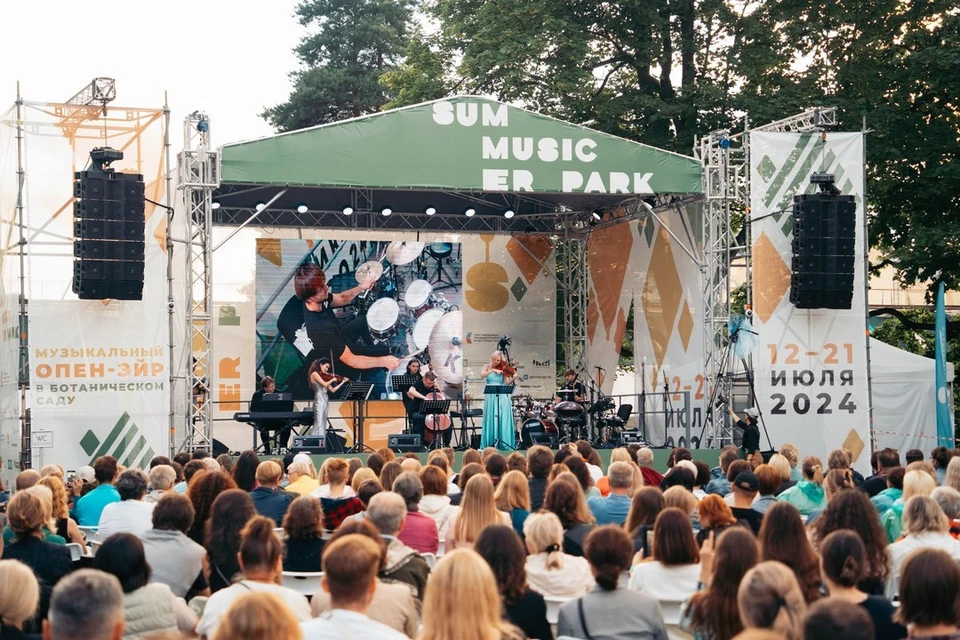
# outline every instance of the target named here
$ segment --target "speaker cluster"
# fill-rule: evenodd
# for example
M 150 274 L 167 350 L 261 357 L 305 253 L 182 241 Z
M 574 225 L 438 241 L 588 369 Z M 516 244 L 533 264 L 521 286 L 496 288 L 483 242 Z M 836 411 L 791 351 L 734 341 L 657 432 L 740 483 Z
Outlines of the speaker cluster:
M 797 308 L 851 309 L 854 284 L 856 225 L 856 204 L 853 196 L 819 193 L 795 196 L 792 209 L 793 225 L 793 248 L 790 300 Z

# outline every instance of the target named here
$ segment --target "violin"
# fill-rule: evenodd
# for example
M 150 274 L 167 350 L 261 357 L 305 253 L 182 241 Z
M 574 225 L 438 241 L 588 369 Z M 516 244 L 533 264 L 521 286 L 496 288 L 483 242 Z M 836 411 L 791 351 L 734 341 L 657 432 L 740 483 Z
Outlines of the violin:
M 345 381 L 349 381 L 349 378 L 332 373 L 328 373 L 320 372 L 319 374 L 322 380 L 326 382 L 334 381 L 337 385 Z
M 442 432 L 450 429 L 452 425 L 452 420 L 449 414 L 430 414 L 425 417 L 425 439 L 428 444 L 436 438 L 435 432 Z M 447 398 L 438 390 L 434 390 L 424 396 L 426 401 L 443 400 Z
M 517 368 L 509 363 L 505 361 L 501 361 L 500 365 L 494 367 L 494 370 L 502 374 L 506 377 L 512 377 L 517 373 Z

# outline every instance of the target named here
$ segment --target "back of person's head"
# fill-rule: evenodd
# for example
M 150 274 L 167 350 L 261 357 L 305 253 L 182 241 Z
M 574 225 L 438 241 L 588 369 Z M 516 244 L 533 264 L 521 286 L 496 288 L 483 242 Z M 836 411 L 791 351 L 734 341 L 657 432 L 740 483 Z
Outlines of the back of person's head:
M 715 539 L 713 573 L 708 588 L 700 591 L 691 597 L 692 624 L 704 637 L 721 638 L 732 638 L 744 628 L 740 620 L 737 598 L 739 586 L 745 573 L 758 562 L 758 547 L 755 539 L 750 530 L 743 527 L 731 527 Z
M 586 492 L 593 484 L 593 480 L 585 461 L 580 458 L 575 456 L 570 456 L 564 460 L 563 464 L 577 479 L 583 491 Z
M 48 519 L 41 498 L 27 490 L 16 492 L 8 502 L 6 512 L 9 526 L 18 537 L 26 537 L 40 531 Z
M 908 467 L 904 476 L 903 491 L 903 498 L 904 502 L 915 496 L 929 496 L 937 485 L 935 478 L 923 470 L 912 470 Z
M 758 491 L 759 495 L 764 496 L 772 495 L 776 492 L 782 481 L 780 471 L 768 464 L 759 464 L 754 471 L 758 481 Z
M 585 497 L 578 480 L 570 473 L 561 473 L 556 479 L 547 486 L 543 504 L 544 509 L 557 515 L 566 530 L 577 524 L 590 523 L 594 520 L 586 505 Z
M 514 606 L 524 594 L 527 586 L 525 568 L 526 554 L 522 541 L 510 525 L 494 524 L 484 528 L 474 543 L 474 550 L 486 560 L 494 574 L 501 595 L 506 606 Z
M 245 450 L 237 460 L 231 474 L 238 488 L 248 492 L 253 491 L 256 485 L 256 474 L 260 461 L 256 453 L 251 450 Z M 184 468 L 184 473 L 186 477 L 186 468 Z
M 904 467 L 896 467 L 888 472 L 886 477 L 888 485 L 892 488 L 903 490 L 906 470 Z
M 653 557 L 663 565 L 670 566 L 695 564 L 699 562 L 700 555 L 698 546 L 692 530 L 689 514 L 675 508 L 665 508 L 657 517 L 654 528 L 654 540 Z
M 200 473 L 206 473 L 207 469 L 203 462 L 200 460 L 190 460 L 183 466 L 183 472 L 185 480 L 189 485 L 195 477 Z
M 901 569 L 899 584 L 900 607 L 895 618 L 903 625 L 935 626 L 960 624 L 960 568 L 952 557 L 941 549 L 921 548 L 908 555 Z
M 362 467 L 353 474 L 351 478 L 350 486 L 354 491 L 355 493 L 359 493 L 360 486 L 365 482 L 369 480 L 376 480 L 379 484 L 379 478 L 370 468 Z
M 796 467 L 799 463 L 799 452 L 796 446 L 791 443 L 786 443 L 782 445 L 779 453 L 784 456 L 792 467 Z
M 129 500 L 140 500 L 146 495 L 148 483 L 146 475 L 139 469 L 127 469 L 121 473 L 116 483 L 116 489 L 122 501 Z
M 448 458 L 443 451 L 434 449 L 428 454 L 427 465 L 430 466 L 436 466 L 444 470 L 445 473 L 449 473 L 450 465 Z
M 737 476 L 744 471 L 752 471 L 752 467 L 751 463 L 745 460 L 739 460 L 739 459 L 732 462 L 728 467 L 726 477 L 729 482 L 733 483 Z
M 384 465 L 379 477 L 380 483 L 385 489 L 391 487 L 396 478 L 403 472 L 401 463 L 395 460 L 392 460 Z
M 692 455 L 688 448 L 682 447 L 676 447 L 671 452 L 668 458 L 668 466 L 672 467 L 678 462 L 684 460 L 692 460 Z
M 140 540 L 135 535 L 127 533 L 118 533 L 110 536 L 102 543 L 93 560 L 93 568 L 116 576 L 119 581 L 124 593 L 130 593 L 144 586 L 149 582 L 151 570 L 146 560 L 143 546 Z
M 152 513 L 152 520 L 153 528 L 158 530 L 179 531 L 184 534 L 191 528 L 195 515 L 194 507 L 188 497 L 182 494 L 170 492 L 162 496 L 155 506 Z
M 418 473 L 422 466 L 415 453 L 409 452 L 399 461 L 402 472 L 407 472 Z
M 803 636 L 804 640 L 869 640 L 874 640 L 874 625 L 870 616 L 862 606 L 837 599 L 825 599 L 815 603 L 809 608 L 804 623 Z
M 16 491 L 22 491 L 31 487 L 37 484 L 41 478 L 40 474 L 36 470 L 28 469 L 17 474 L 14 485 Z
M 381 447 L 374 452 L 384 460 L 384 463 L 388 463 L 396 459 L 396 455 L 393 450 L 387 447 Z
M 950 521 L 960 518 L 960 492 L 952 487 L 946 486 L 937 487 L 932 493 L 931 496 L 937 503 Z
M 934 449 L 931 453 L 931 460 L 935 465 L 936 467 L 945 469 L 948 465 L 951 456 L 949 450 L 945 447 L 941 446 Z
M 747 628 L 769 629 L 782 634 L 789 640 L 802 640 L 802 624 L 806 609 L 805 600 L 793 572 L 780 562 L 769 561 L 759 563 L 745 574 L 738 589 L 738 603 L 742 624 Z
M 300 624 L 287 603 L 278 595 L 265 592 L 253 592 L 240 595 L 223 614 L 211 640 L 232 640 L 241 638 L 245 640 L 301 640 L 303 636 Z
M 95 479 L 98 484 L 107 484 L 112 483 L 117 474 L 118 468 L 118 463 L 116 458 L 109 455 L 105 455 L 96 459 L 93 465 L 94 469 Z
M 231 455 L 227 453 L 224 453 L 217 456 L 216 460 L 220 467 L 221 472 L 229 475 L 233 469 L 234 463 L 233 459 Z
M 183 467 L 191 458 L 190 452 L 185 451 L 181 451 L 174 455 L 173 461 L 179 464 Z
M 864 576 L 884 580 L 889 572 L 889 558 L 887 552 L 888 541 L 886 532 L 881 525 L 876 509 L 863 491 L 842 491 L 832 499 L 813 526 L 812 539 L 816 541 L 822 541 L 833 532 L 846 529 L 854 531 L 865 547 Z
M 943 485 L 954 489 L 960 491 L 960 456 L 952 456 L 947 466 L 945 477 L 943 483 Z
M 349 466 L 346 460 L 339 458 L 334 458 L 327 460 L 325 467 L 329 484 L 336 486 L 340 486 L 346 483 L 349 471 Z
M 239 553 L 241 568 L 244 572 L 266 571 L 275 570 L 279 567 L 283 549 L 280 541 L 274 532 L 274 523 L 272 519 L 261 516 L 253 516 L 241 532 L 241 539 Z
M 728 526 L 736 523 L 737 521 L 733 514 L 730 506 L 725 502 L 723 498 L 716 494 L 711 494 L 706 496 L 698 503 L 697 508 L 700 520 L 701 527 L 705 529 Z
M 924 461 L 924 455 L 922 451 L 918 449 L 911 449 L 906 452 L 905 457 L 905 461 L 907 465 L 917 461 Z
M 486 473 L 492 477 L 498 478 L 504 475 L 507 469 L 506 459 L 499 453 L 494 453 L 486 457 L 484 464 Z
M 721 470 L 725 475 L 729 468 L 730 464 L 739 459 L 739 451 L 735 446 L 731 447 L 728 446 L 723 449 L 720 454 L 719 463 Z
M 421 470 L 419 475 L 423 490 L 424 495 L 431 495 L 446 496 L 448 493 L 448 478 L 446 472 L 438 466 L 430 464 L 425 467 Z
M 843 490 L 856 488 L 852 472 L 849 468 L 843 468 L 833 468 L 829 470 L 824 479 L 823 484 L 825 494 L 829 500 L 831 499 Z
M 695 482 L 695 487 L 705 487 L 711 480 L 711 470 L 709 466 L 706 462 L 699 460 L 694 460 L 693 463 L 697 471 Z
M 605 525 L 594 529 L 587 535 L 584 541 L 584 555 L 592 567 L 597 584 L 605 591 L 611 591 L 617 588 L 620 574 L 630 568 L 633 555 L 633 544 L 629 537 L 623 529 L 614 525 Z
M 790 480 L 792 467 L 786 457 L 778 453 L 771 456 L 767 463 L 770 466 L 777 470 L 780 475 L 781 482 Z
M 914 471 L 923 471 L 933 480 L 935 484 L 939 482 L 935 467 L 929 462 L 922 460 L 918 461 L 912 462 L 905 467 L 907 472 Z
M 460 473 L 458 474 L 457 483 L 461 491 L 464 490 L 468 481 L 475 476 L 484 474 L 484 467 L 479 463 L 470 463 L 464 465 L 461 469 Z
M 160 464 L 152 467 L 149 472 L 148 477 L 148 482 L 150 489 L 165 491 L 171 489 L 176 481 L 176 472 L 172 466 L 164 464 Z
M 400 530 L 407 513 L 406 503 L 402 497 L 396 493 L 384 491 L 375 495 L 371 498 L 367 507 L 367 516 L 373 525 L 384 535 L 396 535 Z
M 831 451 L 828 457 L 828 470 L 839 469 L 846 469 L 850 468 L 850 458 L 848 452 L 843 449 L 836 449 Z
M 804 478 L 809 481 L 813 482 L 817 484 L 822 484 L 824 475 L 823 472 L 821 460 L 815 456 L 804 456 L 801 469 Z
M 682 486 L 673 486 L 663 492 L 664 508 L 677 508 L 686 513 L 691 514 L 697 509 L 697 499 L 689 490 Z
M 894 449 L 888 447 L 877 452 L 877 466 L 885 470 L 889 470 L 900 466 L 900 457 L 898 452 Z
M 468 448 L 463 454 L 461 460 L 461 471 L 467 464 L 477 463 L 483 466 L 483 456 L 476 450 L 472 448 Z
M 252 518 L 257 514 L 250 494 L 242 489 L 230 489 L 220 494 L 214 501 L 211 508 L 209 521 L 206 532 L 205 546 L 211 559 L 217 564 L 224 562 L 234 562 L 240 545 L 240 532 Z
M 373 595 L 381 560 L 381 547 L 369 538 L 358 534 L 351 534 L 340 537 L 325 546 L 322 558 L 323 588 L 330 593 L 332 606 L 338 608 L 348 605 L 366 607 Z
M 902 516 L 904 533 L 915 535 L 928 532 L 944 533 L 949 530 L 949 521 L 937 502 L 932 497 L 925 495 L 918 495 L 908 499 L 904 504 Z
M 625 490 L 630 488 L 633 483 L 633 468 L 631 464 L 627 462 L 613 462 L 608 469 L 608 481 L 611 489 L 621 489 Z
M 546 553 L 546 569 L 563 568 L 563 556 L 562 547 L 564 531 L 561 522 L 555 514 L 545 511 L 540 511 L 529 515 L 524 521 L 523 532 L 530 554 Z
M 260 463 L 256 472 L 256 479 L 260 486 L 268 488 L 273 488 L 278 486 L 283 474 L 283 470 L 279 464 L 271 459 Z
M 63 468 L 59 465 L 54 463 L 44 465 L 40 470 L 39 473 L 42 478 L 52 475 L 58 477 L 62 480 L 64 479 L 64 472 Z
M 45 640 L 114 640 L 121 637 L 124 626 L 124 596 L 119 581 L 115 576 L 93 569 L 80 569 L 61 579 L 53 589 L 47 620 L 43 623 Z
M 520 471 L 526 478 L 527 470 L 527 461 L 523 454 L 515 451 L 506 456 L 507 471 Z
M 823 575 L 835 584 L 845 587 L 855 587 L 865 574 L 866 550 L 864 543 L 856 532 L 846 529 L 831 532 L 820 544 L 821 566 Z
M 638 489 L 632 497 L 631 504 L 625 524 L 625 529 L 629 535 L 633 536 L 638 534 L 642 526 L 652 526 L 658 514 L 664 507 L 664 499 L 663 494 L 658 488 L 645 486 Z
M 504 631 L 511 635 L 511 628 L 503 622 L 501 617 L 502 605 L 495 578 L 487 562 L 472 549 L 458 548 L 446 554 L 431 572 L 423 600 L 421 638 L 452 640 L 489 640 L 501 638 Z
M 398 494 L 404 499 L 408 511 L 416 511 L 420 501 L 423 497 L 424 489 L 417 473 L 413 472 L 405 471 L 396 478 L 392 486 L 392 491 Z
M 369 503 L 373 496 L 383 491 L 383 488 L 380 484 L 379 480 L 373 479 L 362 482 L 356 491 L 358 499 L 361 501 L 365 508 L 369 505 Z
M 636 451 L 636 458 L 637 462 L 640 467 L 652 467 L 654 463 L 654 455 L 652 450 L 646 447 L 642 447 Z
M 367 456 L 366 466 L 369 468 L 379 477 L 380 474 L 386 462 L 380 454 L 376 453 L 372 453 Z
M 21 627 L 24 621 L 34 617 L 40 600 L 39 584 L 32 570 L 26 565 L 16 560 L 0 560 L 0 620 L 6 625 Z
M 502 477 L 496 488 L 495 497 L 498 509 L 509 512 L 514 509 L 530 510 L 529 486 L 527 477 L 521 472 L 517 470 L 510 470 Z
M 317 539 L 321 537 L 324 531 L 324 518 L 320 501 L 312 496 L 300 496 L 292 501 L 283 519 L 283 529 L 288 539 L 306 540 Z

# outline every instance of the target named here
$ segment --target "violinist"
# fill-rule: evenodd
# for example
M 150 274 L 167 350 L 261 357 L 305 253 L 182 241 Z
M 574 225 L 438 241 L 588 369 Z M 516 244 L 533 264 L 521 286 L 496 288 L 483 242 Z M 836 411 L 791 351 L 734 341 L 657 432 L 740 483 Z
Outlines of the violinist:
M 510 394 L 486 394 L 484 399 L 481 447 L 495 446 L 500 449 L 515 449 L 515 434 L 512 403 Z M 481 369 L 481 374 L 485 379 L 485 385 L 513 385 L 515 370 L 506 359 L 502 352 L 498 350 L 491 355 L 490 362 Z
M 325 445 L 326 441 L 326 431 L 328 423 L 329 394 L 337 392 L 349 379 L 333 374 L 331 370 L 332 366 L 329 358 L 323 357 L 312 362 L 308 370 L 308 381 L 315 394 L 314 415 L 314 425 L 308 434 L 312 436 L 320 436 Z
M 567 397 L 561 398 L 559 395 L 555 397 L 555 402 L 559 402 L 563 400 L 569 400 L 581 404 L 585 401 L 586 391 L 584 384 L 577 379 L 576 371 L 572 369 L 567 369 L 564 374 L 565 382 L 560 388 L 561 391 L 574 391 L 571 398 L 569 393 L 562 394 Z
M 410 401 L 411 414 L 410 414 L 413 432 L 421 436 L 421 442 L 425 442 L 426 432 L 425 426 L 426 416 L 421 410 L 423 401 L 427 399 L 427 395 L 437 390 L 436 379 L 436 373 L 429 371 L 423 375 L 421 380 L 408 389 L 406 394 Z M 452 434 L 451 430 L 447 430 L 444 435 L 445 441 L 444 446 L 448 445 Z

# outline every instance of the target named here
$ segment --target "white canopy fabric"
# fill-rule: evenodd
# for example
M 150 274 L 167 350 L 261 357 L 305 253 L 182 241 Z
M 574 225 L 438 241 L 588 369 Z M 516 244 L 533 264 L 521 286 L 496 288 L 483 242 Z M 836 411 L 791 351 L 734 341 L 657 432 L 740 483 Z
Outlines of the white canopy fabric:
M 873 409 L 873 429 L 877 449 L 888 447 L 896 449 L 903 455 L 909 449 L 916 448 L 928 453 L 937 446 L 934 360 L 905 351 L 872 338 L 870 338 L 871 390 Z M 952 398 L 954 375 L 953 363 L 947 363 L 948 391 Z

